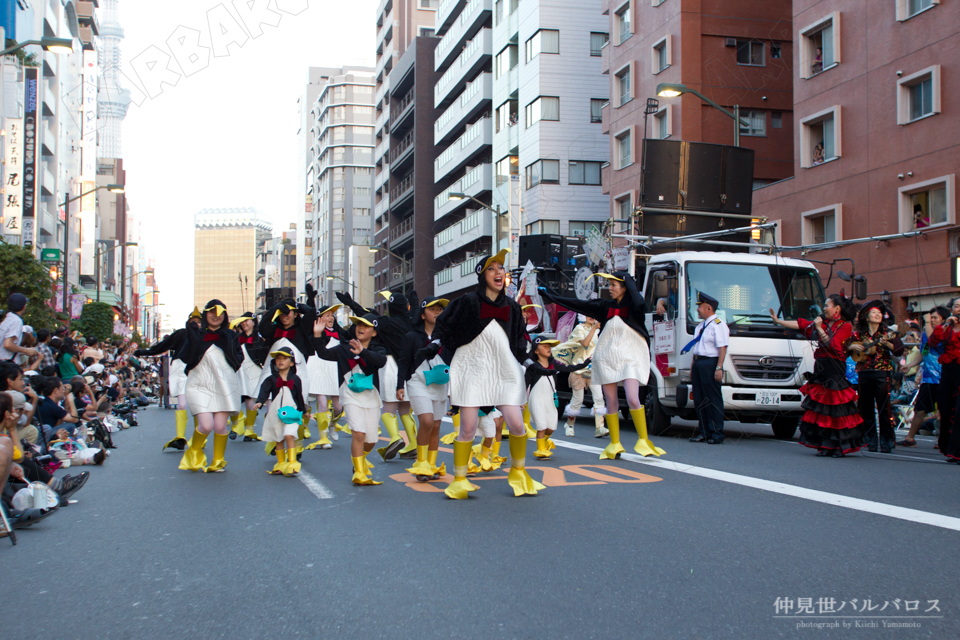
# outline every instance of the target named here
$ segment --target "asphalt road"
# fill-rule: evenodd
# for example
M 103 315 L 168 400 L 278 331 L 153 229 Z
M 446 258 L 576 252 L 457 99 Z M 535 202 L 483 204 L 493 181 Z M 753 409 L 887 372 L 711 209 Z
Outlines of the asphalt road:
M 230 442 L 226 474 L 195 474 L 178 470 L 179 454 L 159 452 L 172 433 L 173 412 L 153 409 L 141 413 L 141 426 L 115 435 L 118 447 L 102 468 L 90 467 L 91 479 L 69 507 L 20 534 L 18 547 L 0 539 L 0 587 L 6 599 L 0 636 L 6 640 L 160 638 L 502 638 L 802 638 L 822 636 L 960 638 L 960 579 L 954 563 L 960 548 L 960 469 L 943 463 L 927 437 L 916 450 L 820 459 L 805 447 L 773 439 L 765 425 L 731 425 L 723 446 L 688 443 L 691 428 L 682 422 L 656 441 L 668 452 L 662 459 L 600 462 L 591 422 L 581 419 L 575 439 L 556 434 L 557 450 L 548 463 L 527 458 L 532 475 L 550 486 L 536 497 L 513 498 L 504 471 L 475 480 L 481 489 L 466 501 L 448 501 L 437 486 L 407 481 L 406 460 L 377 465 L 373 473 L 383 486 L 354 488 L 345 438 L 328 451 L 305 452 L 300 479 L 266 475 L 272 463 L 258 443 Z M 444 446 L 439 458 L 452 468 L 452 453 Z M 630 451 L 636 434 L 625 430 L 623 442 Z

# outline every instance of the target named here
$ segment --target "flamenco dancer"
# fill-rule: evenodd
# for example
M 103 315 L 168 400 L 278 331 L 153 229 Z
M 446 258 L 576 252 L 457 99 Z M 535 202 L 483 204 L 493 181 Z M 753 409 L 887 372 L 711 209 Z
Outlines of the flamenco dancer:
M 269 473 L 275 475 L 293 476 L 301 470 L 301 464 L 296 457 L 296 440 L 298 424 L 285 422 L 281 417 L 281 411 L 286 408 L 293 408 L 305 414 L 309 408 L 303 403 L 302 382 L 296 374 L 293 351 L 288 347 L 283 347 L 270 354 L 274 371 L 264 382 L 259 391 L 255 406 L 258 410 L 269 401 L 269 406 L 263 427 L 263 440 L 274 443 L 278 462 Z
M 341 383 L 339 396 L 352 432 L 351 453 L 354 471 L 352 482 L 356 485 L 378 485 L 383 483 L 372 480 L 368 472 L 372 466 L 365 457 L 373 448 L 378 439 L 381 408 L 379 370 L 387 363 L 385 348 L 375 339 L 378 334 L 377 327 L 379 320 L 375 314 L 369 313 L 362 316 L 349 318 L 355 328 L 355 338 L 318 352 L 318 356 L 324 360 L 336 362 Z
M 230 436 L 231 441 L 242 435 L 244 442 L 259 441 L 260 437 L 256 434 L 254 427 L 258 411 L 254 405 L 256 396 L 259 390 L 258 383 L 262 373 L 262 353 L 263 341 L 255 331 L 256 322 L 252 312 L 246 312 L 231 322 L 231 330 L 239 328 L 238 339 L 243 356 L 243 360 L 238 375 L 240 384 L 241 402 L 246 411 L 242 410 L 234 419 Z
M 852 340 L 847 347 L 857 361 L 856 368 L 858 376 L 858 403 L 863 425 L 862 430 L 869 451 L 875 452 L 879 449 L 881 453 L 891 453 L 896 443 L 890 402 L 890 381 L 895 369 L 894 359 L 900 357 L 904 351 L 904 347 L 895 330 L 891 332 L 885 317 L 889 313 L 887 305 L 882 300 L 874 300 L 863 305 L 858 314 Z M 879 443 L 877 437 L 878 417 L 879 419 Z
M 480 257 L 475 269 L 478 279 L 477 289 L 451 302 L 437 320 L 434 340 L 417 354 L 432 360 L 439 352 L 441 347 L 452 350 L 450 390 L 451 402 L 459 407 L 460 419 L 459 435 L 454 443 L 454 480 L 444 492 L 452 499 L 467 499 L 469 492 L 479 489 L 466 478 L 478 421 L 480 407 L 495 406 L 500 410 L 510 431 L 510 446 L 511 469 L 507 478 L 516 496 L 533 495 L 546 487 L 532 479 L 525 469 L 527 436 L 524 428 L 521 407 L 525 401 L 523 370 L 521 364 L 526 358 L 524 343 L 525 322 L 519 305 L 505 294 L 506 273 L 503 266 L 507 249 L 496 254 Z
M 265 345 L 269 345 L 269 353 L 277 352 L 281 347 L 289 347 L 294 355 L 295 365 L 299 371 L 307 371 L 307 358 L 314 354 L 313 337 L 313 327 L 316 320 L 316 310 L 304 304 L 299 305 L 291 298 L 287 298 L 266 311 L 260 321 L 258 329 Z M 303 449 L 303 439 L 311 436 L 307 427 L 311 415 L 307 412 L 304 416 L 304 422 L 298 430 L 297 447 L 298 455 Z M 272 356 L 265 361 L 258 385 L 258 389 L 272 372 Z M 307 404 L 309 391 L 309 378 L 303 381 L 303 403 Z M 275 446 L 271 443 L 267 443 L 266 450 L 268 454 L 273 452 Z
M 240 411 L 240 387 L 237 373 L 242 363 L 242 355 L 235 331 L 228 329 L 227 310 L 221 301 L 214 299 L 206 305 L 200 328 L 188 323 L 186 341 L 180 356 L 185 363 L 187 378 L 185 396 L 191 411 L 198 421 L 197 430 L 180 463 L 180 469 L 193 471 L 224 472 L 226 464 L 224 456 L 230 430 L 229 418 Z M 214 431 L 213 462 L 208 467 L 204 448 L 207 438 Z
M 560 297 L 541 286 L 539 290 L 543 297 L 570 310 L 598 320 L 600 324 L 600 332 L 592 363 L 592 382 L 602 387 L 606 412 L 605 420 L 611 441 L 601 454 L 599 459 L 617 459 L 625 450 L 620 442 L 617 387 L 622 383 L 633 422 L 639 437 L 634 449 L 639 454 L 645 456 L 666 454 L 664 450 L 655 446 L 648 436 L 644 410 L 639 397 L 640 386 L 647 383 L 650 369 L 649 338 L 645 325 L 646 305 L 633 277 L 622 270 L 611 274 L 601 273 L 595 274 L 607 280 L 610 299 L 599 299 L 587 301 Z
M 525 381 L 528 394 L 528 405 L 533 424 L 536 425 L 536 438 L 537 448 L 534 454 L 537 458 L 545 459 L 552 457 L 552 452 L 548 444 L 548 440 L 557 427 L 559 419 L 555 377 L 560 373 L 570 374 L 590 367 L 590 358 L 578 365 L 565 365 L 555 360 L 552 354 L 552 347 L 560 344 L 558 340 L 548 339 L 538 336 L 532 340 L 530 356 L 531 361 L 526 368 Z
M 823 314 L 812 322 L 801 318 L 796 321 L 780 320 L 773 309 L 768 309 L 772 320 L 777 325 L 800 331 L 807 337 L 816 341 L 814 370 L 800 390 L 804 396 L 802 406 L 806 411 L 800 422 L 800 444 L 817 449 L 817 456 L 842 457 L 846 454 L 856 452 L 863 446 L 862 421 L 857 404 L 857 393 L 846 379 L 847 345 L 853 336 L 852 322 L 858 313 L 849 299 L 833 293 L 825 302 Z
M 318 447 L 325 450 L 332 448 L 331 440 L 338 440 L 335 424 L 342 414 L 342 408 L 339 399 L 339 381 L 336 363 L 324 360 L 317 355 L 308 357 L 307 366 L 311 399 L 315 399 L 316 411 L 315 415 L 319 432 L 319 440 L 304 447 L 310 451 Z M 335 304 L 319 310 L 313 330 L 313 346 L 316 354 L 323 349 L 331 348 L 341 343 L 345 335 L 343 330 L 336 321 L 335 314 L 343 305 Z M 334 412 L 331 416 L 331 406 Z
M 187 329 L 183 328 L 173 332 L 152 347 L 145 349 L 138 349 L 134 351 L 135 357 L 156 356 L 166 352 L 171 352 L 168 377 L 169 397 L 177 397 L 177 408 L 175 412 L 176 437 L 164 445 L 162 449 L 172 448 L 182 451 L 187 446 L 186 429 L 188 423 L 187 410 L 187 402 L 184 392 L 187 379 L 184 361 L 179 358 L 178 354 L 186 342 Z M 199 327 L 201 322 L 201 312 L 196 307 L 188 317 L 187 326 L 192 324 Z M 196 428 L 196 417 L 194 417 L 195 426 Z
M 445 475 L 445 464 L 438 469 L 436 465 L 440 436 L 441 421 L 446 411 L 449 375 L 449 363 L 448 350 L 443 349 L 430 360 L 418 356 L 419 350 L 427 346 L 433 338 L 437 319 L 450 302 L 444 298 L 430 297 L 421 301 L 419 318 L 414 329 L 406 334 L 398 362 L 398 373 L 395 395 L 398 402 L 409 401 L 419 422 L 416 438 L 417 462 L 407 470 L 423 483 Z
M 413 328 L 410 322 L 410 306 L 406 297 L 402 294 L 385 291 L 380 293 L 388 302 L 388 316 L 377 315 L 378 323 L 377 332 L 378 340 L 386 349 L 387 361 L 379 377 L 381 385 L 379 392 L 384 401 L 381 419 L 390 437 L 390 443 L 385 447 L 379 448 L 378 452 L 385 461 L 391 460 L 399 453 L 401 458 L 408 459 L 416 456 L 417 430 L 416 424 L 411 414 L 410 401 L 396 401 L 396 396 L 399 358 L 404 344 L 405 337 Z M 358 317 L 372 312 L 359 305 L 345 292 L 337 292 L 338 299 L 349 307 Z M 399 434 L 397 414 L 399 415 L 409 442 L 405 445 Z

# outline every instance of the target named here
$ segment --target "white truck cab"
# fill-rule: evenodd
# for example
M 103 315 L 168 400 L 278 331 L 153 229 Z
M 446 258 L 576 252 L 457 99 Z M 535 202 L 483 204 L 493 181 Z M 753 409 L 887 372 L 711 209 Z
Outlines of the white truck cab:
M 825 295 L 817 269 L 807 261 L 762 254 L 700 251 L 681 251 L 648 256 L 643 291 L 647 307 L 647 326 L 651 339 L 651 373 L 645 402 L 648 426 L 655 435 L 669 428 L 670 417 L 696 420 L 690 380 L 692 352 L 681 354 L 682 348 L 692 340 L 699 322 L 695 300 L 699 290 L 719 300 L 718 315 L 730 328 L 730 343 L 724 364 L 722 392 L 726 420 L 771 423 L 775 435 L 780 438 L 792 438 L 803 413 L 799 388 L 802 384 L 802 374 L 813 370 L 813 351 L 811 343 L 798 332 L 779 327 L 771 322 L 768 309 L 773 308 L 780 318 L 791 320 L 802 318 L 812 320 L 822 312 Z

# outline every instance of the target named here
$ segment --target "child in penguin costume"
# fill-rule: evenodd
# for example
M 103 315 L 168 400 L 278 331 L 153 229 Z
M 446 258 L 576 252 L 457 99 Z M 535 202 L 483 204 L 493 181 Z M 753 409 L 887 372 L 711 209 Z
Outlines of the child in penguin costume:
M 231 328 L 238 332 L 238 342 L 244 357 L 238 375 L 240 384 L 242 409 L 233 422 L 230 440 L 242 435 L 244 442 L 261 440 L 254 429 L 257 414 L 257 410 L 254 406 L 256 396 L 259 390 L 258 382 L 262 374 L 262 356 L 263 340 L 256 332 L 256 320 L 252 312 L 246 312 L 230 323 Z
M 310 391 L 310 397 L 316 401 L 316 411 L 315 416 L 319 431 L 319 439 L 305 447 L 309 450 L 317 448 L 332 449 L 331 440 L 338 440 L 336 422 L 342 415 L 342 407 L 339 400 L 339 381 L 336 363 L 324 360 L 317 355 L 308 357 L 307 366 Z M 347 340 L 345 331 L 338 325 L 335 314 L 343 305 L 335 304 L 318 310 L 313 330 L 313 345 L 316 353 L 339 344 Z
M 264 419 L 263 432 L 263 440 L 274 443 L 278 462 L 269 473 L 275 475 L 293 476 L 300 471 L 301 465 L 296 456 L 296 438 L 298 429 L 302 421 L 290 421 L 285 419 L 289 409 L 294 408 L 301 414 L 308 410 L 302 398 L 302 382 L 296 374 L 293 350 L 288 347 L 282 347 L 270 355 L 274 372 L 262 383 L 255 405 L 257 410 L 269 402 L 269 408 Z
M 525 374 L 525 380 L 528 396 L 528 405 L 533 423 L 536 427 L 536 436 L 537 448 L 534 454 L 537 458 L 545 459 L 553 456 L 548 440 L 558 425 L 558 405 L 556 389 L 556 376 L 560 373 L 569 374 L 589 367 L 590 359 L 578 365 L 565 365 L 555 360 L 552 354 L 552 347 L 559 344 L 559 341 L 538 336 L 532 340 L 530 359 Z

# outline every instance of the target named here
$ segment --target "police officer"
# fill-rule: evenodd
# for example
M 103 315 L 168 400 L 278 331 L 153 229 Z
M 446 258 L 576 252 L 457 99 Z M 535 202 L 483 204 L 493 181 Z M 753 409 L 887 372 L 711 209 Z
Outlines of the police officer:
M 723 373 L 723 366 L 729 342 L 729 328 L 716 314 L 718 300 L 698 290 L 697 295 L 697 312 L 702 321 L 695 331 L 695 337 L 691 344 L 693 351 L 693 362 L 691 374 L 694 404 L 698 417 L 700 434 L 690 439 L 691 442 L 706 442 L 710 444 L 720 444 L 724 441 L 723 425 L 724 417 L 721 384 Z

